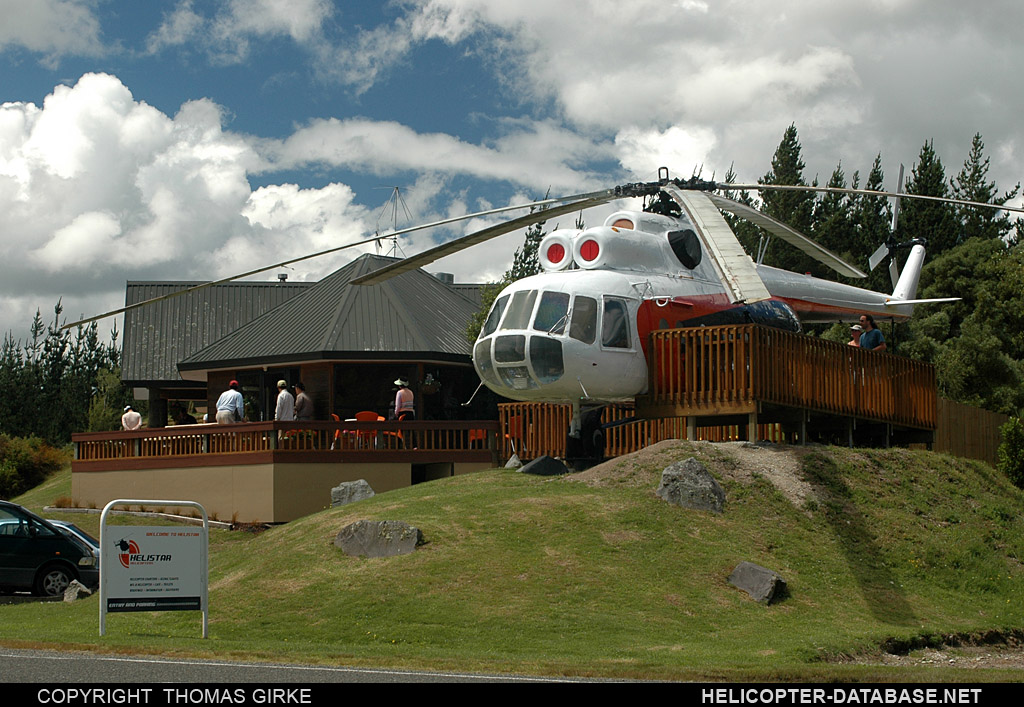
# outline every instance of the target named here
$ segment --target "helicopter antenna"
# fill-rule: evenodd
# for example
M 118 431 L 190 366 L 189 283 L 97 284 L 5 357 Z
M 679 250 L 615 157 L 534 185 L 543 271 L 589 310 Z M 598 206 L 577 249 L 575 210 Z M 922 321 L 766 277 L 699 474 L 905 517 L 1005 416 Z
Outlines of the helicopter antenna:
M 380 234 L 380 221 L 390 207 L 392 226 L 392 234 L 386 237 L 392 242 L 387 255 L 396 258 L 400 252 L 402 257 L 407 257 L 398 242 L 398 215 L 400 207 L 404 213 L 406 221 L 412 223 L 412 215 L 402 194 L 399 186 L 392 186 L 390 195 L 377 218 L 376 233 Z M 380 242 L 378 239 L 376 246 L 378 254 L 380 254 Z

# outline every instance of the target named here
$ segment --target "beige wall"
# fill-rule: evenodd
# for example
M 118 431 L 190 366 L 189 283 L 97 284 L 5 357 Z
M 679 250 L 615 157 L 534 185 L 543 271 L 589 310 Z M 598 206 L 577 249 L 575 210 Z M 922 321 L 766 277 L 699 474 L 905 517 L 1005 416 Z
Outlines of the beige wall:
M 330 507 L 330 490 L 341 482 L 365 479 L 377 494 L 411 485 L 411 465 L 407 463 L 336 464 L 332 463 L 280 463 L 236 466 L 216 466 L 143 470 L 76 472 L 72 474 L 72 497 L 79 506 L 103 508 L 109 501 L 119 498 L 195 501 L 203 505 L 211 519 L 241 522 L 286 522 Z M 450 476 L 453 464 L 428 465 L 429 480 Z M 489 463 L 454 463 L 455 475 L 490 468 Z

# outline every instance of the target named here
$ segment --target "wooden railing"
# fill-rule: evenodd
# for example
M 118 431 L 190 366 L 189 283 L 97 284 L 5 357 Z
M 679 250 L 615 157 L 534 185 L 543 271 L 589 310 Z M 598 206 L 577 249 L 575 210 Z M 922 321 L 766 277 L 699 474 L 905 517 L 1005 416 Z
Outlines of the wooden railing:
M 562 404 L 536 403 L 505 403 L 499 405 L 499 422 L 502 433 L 499 449 L 501 458 L 509 458 L 514 452 L 522 459 L 532 459 L 545 455 L 556 457 L 565 457 L 565 440 L 571 417 L 571 406 Z M 661 440 L 685 437 L 685 420 L 680 417 L 654 420 L 642 420 L 605 429 L 606 456 L 613 457 L 630 453 Z M 602 412 L 602 425 L 634 417 L 635 411 L 631 404 L 608 405 Z
M 650 343 L 649 393 L 644 398 L 645 404 L 671 406 L 676 414 L 713 415 L 740 412 L 757 403 L 769 403 L 934 430 L 937 420 L 934 366 L 891 354 L 869 351 L 812 337 L 756 325 L 741 325 L 652 331 Z
M 409 453 L 411 459 L 438 453 L 450 453 L 456 462 L 460 453 L 497 452 L 498 423 L 494 421 L 340 422 L 275 422 L 189 425 L 124 432 L 79 433 L 72 436 L 75 462 L 140 459 L 163 460 L 208 458 L 217 455 L 242 455 L 258 453 L 272 453 L 279 458 L 317 453 L 329 457 L 354 452 L 367 459 L 389 452 Z

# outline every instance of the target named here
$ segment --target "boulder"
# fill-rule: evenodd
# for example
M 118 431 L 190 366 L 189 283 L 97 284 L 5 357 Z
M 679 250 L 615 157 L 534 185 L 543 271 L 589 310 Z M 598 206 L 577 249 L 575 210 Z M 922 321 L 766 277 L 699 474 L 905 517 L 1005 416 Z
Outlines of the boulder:
M 755 600 L 769 605 L 785 596 L 787 586 L 785 580 L 778 573 L 750 562 L 745 561 L 738 564 L 728 578 L 729 583 L 746 592 Z
M 549 456 L 545 455 L 535 459 L 524 465 L 518 470 L 522 473 L 543 476 L 552 476 L 561 475 L 569 473 L 569 469 L 560 461 Z
M 64 592 L 63 599 L 64 602 L 74 602 L 75 600 L 89 596 L 93 593 L 89 588 L 82 584 L 77 580 L 72 580 Z
M 661 482 L 656 492 L 659 497 L 672 504 L 691 509 L 712 511 L 720 514 L 723 510 L 726 498 L 723 490 L 703 464 L 691 457 L 683 461 L 675 462 L 663 470 Z
M 336 507 L 352 503 L 369 498 L 375 495 L 375 492 L 366 480 L 362 479 L 356 481 L 344 482 L 331 489 L 331 507 Z
M 419 529 L 402 521 L 381 521 L 359 520 L 343 528 L 335 538 L 334 545 L 350 556 L 364 556 L 370 558 L 389 557 L 413 552 L 419 544 L 423 544 L 423 536 Z
M 506 463 L 504 468 L 509 469 L 517 469 L 523 466 L 523 465 L 517 454 L 513 453 L 513 454 Z

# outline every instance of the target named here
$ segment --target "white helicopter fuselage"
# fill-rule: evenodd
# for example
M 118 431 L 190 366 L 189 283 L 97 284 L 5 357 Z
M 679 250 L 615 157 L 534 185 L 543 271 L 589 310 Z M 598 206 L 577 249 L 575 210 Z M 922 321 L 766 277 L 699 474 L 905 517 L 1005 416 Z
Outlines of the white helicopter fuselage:
M 595 404 L 632 399 L 648 389 L 647 344 L 651 330 L 708 325 L 758 323 L 798 332 L 802 321 L 854 321 L 864 312 L 899 318 L 908 317 L 913 305 L 892 306 L 897 292 L 902 300 L 913 297 L 924 249 L 913 253 L 895 294 L 889 295 L 753 263 L 770 297 L 748 302 L 731 300 L 716 259 L 704 256 L 709 243 L 688 218 L 622 210 L 609 217 L 603 226 L 580 230 L 555 230 L 539 244 L 539 258 L 545 272 L 512 283 L 499 294 L 473 350 L 473 361 L 481 380 L 493 391 L 512 400 Z

